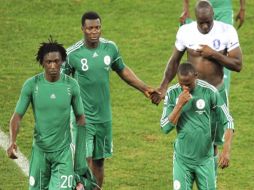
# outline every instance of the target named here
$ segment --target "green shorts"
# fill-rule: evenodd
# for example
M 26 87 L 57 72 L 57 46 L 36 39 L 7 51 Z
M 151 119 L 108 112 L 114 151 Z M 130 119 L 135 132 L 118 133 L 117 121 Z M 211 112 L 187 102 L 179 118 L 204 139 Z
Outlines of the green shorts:
M 213 110 L 211 113 L 211 129 L 212 141 L 217 145 L 222 145 L 224 142 L 224 135 L 225 129 L 223 127 L 219 127 L 224 124 L 218 122 L 219 119 L 218 119 L 216 114 Z M 224 83 L 222 86 L 218 88 L 219 93 L 227 106 L 228 106 L 228 96 L 227 92 L 225 88 L 225 87 Z
M 91 157 L 95 160 L 111 157 L 113 152 L 112 130 L 112 123 L 110 120 L 109 122 L 101 123 L 95 123 L 91 124 L 91 123 L 86 124 L 86 144 L 87 142 L 86 156 L 87 158 Z
M 30 162 L 29 181 L 29 190 L 53 189 L 66 190 L 72 190 L 73 186 L 74 177 L 73 160 L 73 156 L 72 151 L 70 146 L 58 151 L 54 152 L 44 152 L 37 147 L 33 145 L 31 158 Z
M 209 158 L 204 164 L 200 165 L 196 165 L 188 164 L 174 156 L 173 161 L 173 189 L 176 190 L 192 190 L 194 181 L 195 181 L 199 190 L 215 190 L 216 188 L 215 174 L 214 167 L 214 162 L 213 157 Z

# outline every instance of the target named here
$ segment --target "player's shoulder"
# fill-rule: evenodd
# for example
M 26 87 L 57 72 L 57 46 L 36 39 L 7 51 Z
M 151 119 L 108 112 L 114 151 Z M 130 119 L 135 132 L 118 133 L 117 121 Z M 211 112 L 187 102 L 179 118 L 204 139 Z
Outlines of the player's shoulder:
M 68 55 L 69 55 L 76 52 L 77 51 L 84 45 L 84 40 L 82 39 L 72 45 L 66 49 L 67 56 Z
M 189 35 L 193 33 L 193 31 L 197 30 L 197 23 L 198 22 L 194 21 L 193 22 L 185 24 L 179 27 L 178 31 L 178 35 L 182 36 L 183 37 L 189 36 Z
M 101 37 L 99 40 L 102 47 L 105 48 L 106 47 L 107 48 L 111 48 L 118 49 L 118 48 L 115 42 L 111 40 L 104 38 Z
M 38 74 L 33 76 L 27 79 L 26 80 L 23 85 L 24 86 L 28 86 L 32 87 L 36 85 L 38 82 L 42 81 L 43 77 L 44 77 L 44 73 L 40 73 Z
M 179 83 L 176 84 L 171 86 L 170 86 L 167 91 L 168 94 L 176 92 L 182 89 L 181 88 L 181 87 Z
M 68 84 L 72 86 L 78 86 L 78 82 L 75 80 L 77 79 L 75 79 L 70 76 L 63 73 L 61 73 L 61 77 L 63 82 Z
M 197 79 L 196 81 L 198 82 L 196 83 L 197 85 L 198 86 L 205 89 L 214 93 L 218 91 L 217 88 L 207 82 L 203 80 Z
M 214 20 L 214 25 L 216 28 L 220 28 L 223 32 L 232 31 L 232 30 L 235 31 L 235 29 L 233 25 L 220 21 L 218 21 Z

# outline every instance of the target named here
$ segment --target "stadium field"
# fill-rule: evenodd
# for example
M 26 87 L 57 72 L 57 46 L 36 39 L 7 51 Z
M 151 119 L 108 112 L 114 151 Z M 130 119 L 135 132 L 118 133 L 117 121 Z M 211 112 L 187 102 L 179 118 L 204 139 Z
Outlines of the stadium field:
M 178 19 L 182 9 L 182 1 L 168 0 L 68 0 L 34 0 L 30 1 L 12 0 L 0 0 L 0 42 L 1 52 L 0 65 L 0 130 L 8 135 L 8 124 L 15 107 L 23 82 L 29 77 L 43 70 L 35 60 L 35 55 L 40 42 L 48 40 L 50 34 L 65 46 L 66 48 L 83 37 L 80 27 L 80 18 L 84 11 L 95 10 L 101 15 L 103 37 L 113 40 L 118 46 L 126 64 L 143 80 L 154 87 L 158 86 L 161 80 L 165 66 L 174 46 L 175 35 L 179 25 Z M 116 74 L 112 72 L 111 77 L 111 95 L 113 114 L 114 155 L 112 159 L 107 160 L 104 185 L 104 190 L 159 190 L 172 189 L 172 152 L 175 132 L 166 136 L 160 132 L 159 122 L 162 111 L 162 105 L 155 106 L 141 94 L 121 81 Z M 253 138 L 254 130 L 253 124 L 254 120 L 254 83 L 252 79 L 254 72 L 254 58 L 253 54 L 254 40 L 254 1 L 248 0 L 246 7 L 246 19 L 244 24 L 238 32 L 244 57 L 244 66 L 241 72 L 232 74 L 230 101 L 230 109 L 235 122 L 235 134 L 233 144 L 230 167 L 224 170 L 219 169 L 218 190 L 254 190 L 254 161 L 253 152 L 254 142 Z M 7 158 L 4 150 L 0 147 L 0 190 L 28 190 L 28 179 L 13 161 Z M 29 159 L 33 132 L 33 119 L 30 107 L 22 122 L 22 126 L 18 138 L 18 145 L 23 154 Z M 233 0 L 234 10 L 238 10 L 239 0 Z M 192 0 L 191 7 L 195 6 Z

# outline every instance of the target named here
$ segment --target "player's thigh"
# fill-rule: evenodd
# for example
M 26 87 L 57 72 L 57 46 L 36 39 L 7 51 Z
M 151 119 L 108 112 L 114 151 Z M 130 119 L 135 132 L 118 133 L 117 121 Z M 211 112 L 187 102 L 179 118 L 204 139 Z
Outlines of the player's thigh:
M 109 122 L 101 123 L 96 125 L 96 131 L 95 142 L 94 150 L 93 159 L 99 159 L 111 157 L 113 152 L 112 132 L 112 123 L 111 121 Z
M 85 127 L 85 132 L 86 148 L 86 157 L 88 158 L 93 157 L 94 148 L 95 144 L 94 145 L 96 134 L 96 124 L 87 123 Z
M 178 158 L 177 160 L 174 156 L 173 161 L 173 189 L 176 190 L 191 190 L 193 186 L 194 180 L 194 175 L 191 170 L 192 170 L 189 166 L 185 164 L 181 161 Z
M 51 168 L 51 176 L 49 189 L 55 189 L 68 190 L 72 190 L 74 179 L 74 171 L 73 162 L 72 151 L 70 147 L 69 146 L 63 149 L 63 150 L 52 153 L 51 154 L 51 158 L 50 158 L 52 163 Z
M 30 161 L 29 178 L 29 190 L 33 190 L 48 189 L 50 178 L 50 166 L 48 162 L 47 161 L 47 153 L 42 152 L 42 151 L 35 147 L 33 147 Z
M 195 173 L 196 171 L 196 180 L 197 186 L 199 190 L 215 190 L 216 188 L 216 181 L 215 174 L 214 159 L 212 158 L 208 160 L 207 160 L 205 164 L 197 167 Z

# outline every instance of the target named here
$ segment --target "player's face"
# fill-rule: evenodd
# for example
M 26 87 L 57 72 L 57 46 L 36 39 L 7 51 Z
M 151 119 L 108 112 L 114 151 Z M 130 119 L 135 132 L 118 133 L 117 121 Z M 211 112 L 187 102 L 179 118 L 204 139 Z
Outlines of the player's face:
M 89 45 L 93 46 L 94 44 L 98 44 L 101 33 L 101 23 L 99 18 L 97 19 L 86 19 L 84 25 L 82 26 L 82 30 L 84 34 L 87 45 Z
M 204 10 L 199 11 L 196 13 L 196 17 L 197 21 L 198 29 L 202 34 L 207 34 L 212 29 L 213 25 L 213 11 L 208 9 L 204 9 Z
M 178 74 L 177 77 L 178 75 L 178 81 L 181 87 L 183 88 L 184 86 L 188 88 L 190 92 L 191 91 L 195 88 L 197 75 L 192 73 L 187 74 L 189 75 L 182 75 Z
M 60 74 L 60 70 L 62 62 L 62 58 L 60 53 L 58 52 L 49 52 L 44 56 L 42 65 L 43 65 L 45 72 L 46 78 L 51 81 L 59 80 L 58 79 Z

